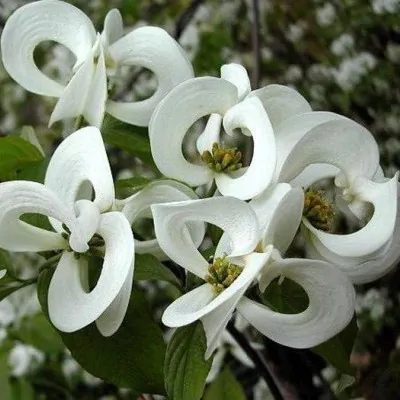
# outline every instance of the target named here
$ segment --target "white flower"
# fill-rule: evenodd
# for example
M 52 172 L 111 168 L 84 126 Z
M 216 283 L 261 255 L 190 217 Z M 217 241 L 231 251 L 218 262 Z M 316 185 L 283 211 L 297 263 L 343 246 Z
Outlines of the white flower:
M 400 45 L 390 42 L 387 45 L 386 50 L 387 58 L 391 61 L 395 63 L 400 63 Z
M 13 348 L 10 353 L 8 362 L 11 368 L 11 374 L 15 377 L 20 377 L 27 374 L 30 370 L 34 368 L 43 363 L 45 357 L 43 353 L 31 346 L 18 343 Z
M 196 24 L 192 23 L 185 28 L 180 38 L 180 44 L 184 49 L 188 56 L 190 60 L 194 59 L 198 51 L 200 44 L 200 38 L 199 29 Z
M 12 293 L 0 302 L 0 326 L 6 326 L 12 324 L 18 324 L 21 319 L 26 316 L 36 314 L 40 309 L 40 305 L 37 297 L 36 288 L 31 285 L 30 286 L 24 287 Z
M 361 313 L 366 310 L 369 313 L 372 320 L 377 320 L 381 319 L 387 310 L 393 305 L 388 297 L 387 290 L 383 289 L 379 290 L 373 288 L 368 290 L 365 294 L 361 294 L 357 296 L 357 308 L 356 306 L 357 313 Z
M 361 81 L 362 77 L 372 70 L 376 67 L 377 61 L 375 57 L 371 54 L 366 52 L 362 52 L 350 58 L 344 59 L 337 69 L 334 69 L 333 72 L 334 77 L 337 83 L 342 89 L 347 91 L 351 89 Z
M 65 2 L 52 0 L 42 0 L 23 6 L 13 13 L 6 23 L 1 39 L 2 57 L 5 68 L 16 82 L 33 93 L 60 98 L 50 118 L 50 125 L 58 120 L 82 115 L 90 125 L 100 127 L 105 111 L 117 118 L 135 125 L 147 126 L 154 108 L 165 95 L 176 85 L 193 76 L 192 66 L 177 43 L 162 29 L 155 27 L 141 27 L 122 37 L 123 33 L 122 19 L 118 10 L 112 9 L 105 18 L 103 33 L 97 35 L 91 20 L 77 8 Z M 108 100 L 107 77 L 115 75 L 120 65 L 138 65 L 149 69 L 156 75 L 158 82 L 158 89 L 152 97 L 141 102 L 123 103 Z M 67 86 L 63 86 L 42 73 L 36 66 L 33 55 L 35 47 L 44 40 L 54 41 L 67 47 L 77 57 L 72 72 L 73 76 Z
M 384 274 L 393 265 L 400 254 L 397 238 L 399 234 L 396 221 L 397 209 L 397 175 L 390 180 L 384 178 L 379 165 L 379 149 L 373 137 L 367 129 L 357 123 L 339 115 L 327 112 L 312 112 L 295 116 L 283 122 L 276 130 L 278 161 L 274 180 L 281 182 L 289 182 L 294 186 L 305 188 L 324 178 L 335 177 L 335 184 L 341 191 L 343 200 L 354 215 L 361 219 L 365 217 L 371 203 L 374 209 L 370 219 L 364 227 L 356 232 L 342 235 L 330 233 L 316 228 L 304 217 L 303 222 L 306 232 L 309 255 L 313 258 L 324 259 L 338 266 L 356 283 L 369 282 Z
M 373 9 L 375 13 L 379 14 L 390 13 L 394 13 L 398 9 L 400 5 L 399 0 L 371 0 L 371 4 Z
M 326 262 L 298 259 L 281 260 L 280 255 L 290 244 L 300 222 L 303 202 L 302 190 L 297 189 L 290 191 L 290 186 L 284 183 L 267 195 L 252 201 L 250 205 L 235 198 L 222 197 L 157 205 L 152 206 L 156 234 L 161 247 L 171 259 L 206 282 L 173 302 L 165 311 L 162 318 L 164 324 L 171 327 L 185 326 L 201 318 L 207 338 L 207 359 L 220 342 L 221 336 L 232 314 L 236 308 L 247 321 L 265 335 L 282 344 L 299 348 L 311 347 L 328 339 L 345 327 L 352 317 L 354 310 L 354 289 L 344 274 Z M 245 297 L 246 290 L 259 278 L 262 292 L 273 279 L 282 275 L 294 280 L 304 288 L 309 296 L 309 307 L 302 313 L 293 315 L 276 313 L 264 306 Z M 217 247 L 213 260 L 210 265 L 201 255 L 188 234 L 187 225 L 189 221 L 204 221 L 218 226 L 225 231 Z
M 307 26 L 305 21 L 300 20 L 294 24 L 291 24 L 286 32 L 286 35 L 289 40 L 293 42 L 297 42 L 300 41 L 303 37 L 305 33 Z
M 64 376 L 69 382 L 81 371 L 81 366 L 72 357 L 68 352 L 65 358 L 62 362 L 61 365 L 61 369 Z
M 280 85 L 270 85 L 250 93 L 250 83 L 246 70 L 239 64 L 228 64 L 221 67 L 221 78 L 207 77 L 191 79 L 179 85 L 168 94 L 155 110 L 149 125 L 149 132 L 152 152 L 155 163 L 164 175 L 183 181 L 194 187 L 210 183 L 214 178 L 219 191 L 225 196 L 232 196 L 246 200 L 258 194 L 268 186 L 275 170 L 276 154 L 273 127 L 289 116 L 312 110 L 307 102 L 296 91 Z M 236 128 L 240 128 L 244 135 L 253 137 L 254 151 L 250 165 L 246 168 L 242 168 L 240 154 L 234 149 L 225 148 L 220 136 L 221 123 L 228 135 L 232 135 Z M 211 114 L 204 132 L 197 138 L 197 149 L 202 158 L 202 165 L 188 162 L 182 154 L 182 142 L 187 131 L 198 119 Z
M 302 69 L 297 65 L 289 65 L 284 75 L 285 80 L 290 82 L 293 81 L 298 81 L 302 78 L 303 74 Z
M 386 187 L 375 186 L 377 190 L 382 191 L 377 207 L 370 221 L 358 231 L 347 235 L 338 235 L 326 232 L 320 231 L 314 227 L 305 219 L 303 228 L 306 238 L 306 250 L 309 257 L 326 260 L 334 264 L 349 276 L 353 283 L 358 284 L 371 282 L 383 276 L 396 266 L 400 258 L 400 203 L 396 197 L 397 176 L 386 183 Z M 358 254 L 354 257 L 352 253 Z
M 336 15 L 336 12 L 334 6 L 328 2 L 323 5 L 323 6 L 316 9 L 316 19 L 319 25 L 322 26 L 327 26 L 333 23 L 335 19 Z
M 16 319 L 16 315 L 15 310 L 11 301 L 7 298 L 4 298 L 0 303 L 0 327 L 4 327 L 10 324 Z
M 333 41 L 331 45 L 331 49 L 332 53 L 338 56 L 342 56 L 346 54 L 348 52 L 353 49 L 354 45 L 354 37 L 347 33 L 343 33 L 337 38 Z
M 129 223 L 122 213 L 111 211 L 114 200 L 114 189 L 112 177 L 101 135 L 97 128 L 87 127 L 76 132 L 62 142 L 55 152 L 48 166 L 44 184 L 28 181 L 11 181 L 0 184 L 0 247 L 10 251 L 59 251 L 60 258 L 49 286 L 48 299 L 48 308 L 51 321 L 60 331 L 71 332 L 80 329 L 95 321 L 100 332 L 106 336 L 113 334 L 119 327 L 125 314 L 130 296 L 134 262 L 134 241 Z M 87 289 L 87 259 L 84 253 L 94 249 L 104 252 L 104 262 L 97 284 L 91 292 Z M 23 222 L 18 218 L 27 213 L 37 213 L 47 215 L 54 231 L 46 231 Z

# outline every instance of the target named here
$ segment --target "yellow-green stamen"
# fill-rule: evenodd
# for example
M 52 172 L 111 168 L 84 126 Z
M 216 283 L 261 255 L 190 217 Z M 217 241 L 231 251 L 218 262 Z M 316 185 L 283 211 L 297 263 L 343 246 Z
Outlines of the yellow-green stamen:
M 304 201 L 304 205 L 303 214 L 315 228 L 328 232 L 332 231 L 335 214 L 334 208 L 332 204 L 326 199 L 322 191 L 317 191 L 309 189 L 305 192 Z
M 216 295 L 218 295 L 232 284 L 242 272 L 243 268 L 237 265 L 232 263 L 225 257 L 219 257 L 215 258 L 212 264 L 210 262 L 208 269 L 208 273 L 205 277 L 206 282 L 213 286 L 213 290 Z
M 235 148 L 231 148 L 219 147 L 219 143 L 214 143 L 212 147 L 212 151 L 207 150 L 202 153 L 201 158 L 204 163 L 212 170 L 216 172 L 231 172 L 236 170 L 242 167 L 241 159 L 242 155 L 240 151 Z

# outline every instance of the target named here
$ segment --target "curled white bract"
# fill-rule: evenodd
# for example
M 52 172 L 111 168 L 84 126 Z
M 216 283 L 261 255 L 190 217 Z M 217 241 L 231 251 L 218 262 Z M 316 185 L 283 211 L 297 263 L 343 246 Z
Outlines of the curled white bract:
M 369 216 L 369 221 L 359 231 L 348 234 L 337 234 L 323 231 L 313 226 L 307 219 L 303 218 L 303 230 L 306 241 L 306 246 L 310 257 L 331 262 L 347 274 L 354 283 L 368 282 L 382 275 L 391 268 L 396 258 L 394 252 L 400 254 L 397 247 L 389 244 L 395 242 L 394 234 L 397 210 L 397 175 L 390 180 L 384 178 L 379 163 L 379 152 L 377 144 L 370 132 L 359 124 L 345 117 L 329 112 L 306 112 L 291 117 L 278 124 L 275 130 L 277 141 L 278 160 L 274 179 L 280 182 L 289 182 L 292 186 L 306 189 L 322 179 L 333 178 L 340 196 L 340 201 L 348 211 L 362 220 Z M 371 204 L 373 210 L 370 215 L 366 215 L 371 209 Z

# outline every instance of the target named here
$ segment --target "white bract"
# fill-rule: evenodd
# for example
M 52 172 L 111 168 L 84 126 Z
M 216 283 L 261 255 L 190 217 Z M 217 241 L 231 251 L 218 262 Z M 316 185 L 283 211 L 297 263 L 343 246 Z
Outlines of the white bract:
M 299 348 L 312 347 L 328 339 L 343 329 L 352 317 L 354 310 L 354 289 L 345 275 L 326 262 L 296 259 L 281 260 L 280 254 L 290 244 L 300 222 L 303 202 L 302 190 L 297 189 L 290 191 L 290 185 L 282 184 L 266 196 L 248 203 L 229 197 L 172 203 L 152 206 L 156 233 L 160 246 L 171 259 L 206 282 L 173 302 L 164 313 L 162 319 L 167 326 L 174 327 L 184 326 L 201 318 L 207 338 L 206 359 L 210 356 L 220 342 L 222 334 L 235 309 L 251 324 L 265 335 L 282 344 Z M 303 313 L 291 315 L 277 313 L 245 297 L 245 291 L 259 278 L 262 292 L 273 279 L 282 275 L 294 280 L 305 289 L 309 297 L 309 306 Z M 189 236 L 186 224 L 191 221 L 205 221 L 221 227 L 226 232 L 220 240 L 211 265 L 204 259 Z M 229 272 L 226 281 L 218 280 L 218 269 Z
M 152 219 L 151 205 L 177 201 L 194 200 L 199 198 L 188 186 L 173 180 L 160 180 L 154 181 L 138 192 L 123 200 L 116 200 L 114 208 L 120 210 L 125 216 L 131 225 L 141 219 L 146 218 Z M 139 240 L 135 237 L 135 252 L 139 254 L 149 253 L 161 260 L 169 259 L 168 258 L 158 244 L 157 238 L 144 240 Z M 205 230 L 204 223 L 194 223 L 189 225 L 189 231 L 197 248 L 201 243 L 205 234 Z
M 106 15 L 102 34 L 96 33 L 94 26 L 87 16 L 77 8 L 65 2 L 53 0 L 42 0 L 25 5 L 12 14 L 5 25 L 1 40 L 2 58 L 5 68 L 15 81 L 28 90 L 37 94 L 60 98 L 50 118 L 49 126 L 60 119 L 76 117 L 82 115 L 90 125 L 100 127 L 105 111 L 117 118 L 135 125 L 147 126 L 154 108 L 171 89 L 183 81 L 193 77 L 192 67 L 177 42 L 162 29 L 155 27 L 141 27 L 124 36 L 121 14 L 115 8 Z M 157 77 L 158 87 L 154 95 L 143 101 L 124 103 L 108 100 L 108 90 L 107 77 L 117 74 L 120 65 L 137 65 L 151 70 Z M 39 70 L 33 58 L 35 46 L 44 41 L 54 41 L 67 47 L 76 57 L 76 62 L 72 70 L 72 77 L 66 87 L 48 77 Z
M 225 196 L 232 196 L 246 200 L 258 195 L 268 186 L 274 174 L 276 161 L 276 150 L 274 132 L 274 126 L 289 116 L 310 110 L 308 103 L 294 90 L 278 85 L 271 85 L 250 93 L 250 83 L 246 70 L 239 64 L 228 64 L 221 67 L 221 78 L 207 77 L 190 79 L 179 85 L 168 94 L 155 110 L 149 125 L 149 132 L 153 157 L 157 166 L 164 175 L 186 182 L 192 186 L 198 186 L 209 183 L 214 179 L 220 193 Z M 242 133 L 253 138 L 254 149 L 250 165 L 244 169 L 237 151 L 225 148 L 221 136 L 221 123 L 228 135 L 232 135 L 235 129 L 240 128 Z M 182 152 L 182 145 L 185 134 L 197 120 L 211 114 L 204 131 L 197 140 L 197 149 L 203 160 L 201 165 L 188 162 Z M 219 152 L 220 156 L 215 155 Z
M 291 182 L 292 185 L 307 188 L 321 179 L 335 177 L 335 184 L 341 193 L 341 200 L 355 216 L 362 220 L 368 215 L 371 204 L 374 208 L 371 217 L 366 225 L 356 232 L 342 235 L 326 232 L 315 227 L 304 217 L 303 222 L 311 256 L 318 258 L 322 258 L 338 266 L 356 283 L 364 283 L 375 279 L 384 274 L 393 265 L 400 254 L 396 239 L 393 235 L 396 224 L 398 174 L 392 179 L 385 179 L 379 164 L 379 149 L 372 135 L 363 127 L 357 123 L 337 114 L 326 112 L 311 112 L 298 115 L 286 120 L 277 127 L 277 147 L 279 156 L 275 176 L 276 181 Z
M 0 184 L 0 247 L 14 252 L 29 251 L 58 251 L 60 258 L 50 283 L 48 294 L 48 310 L 51 321 L 61 331 L 70 332 L 78 330 L 95 321 L 98 328 L 104 336 L 112 335 L 122 323 L 128 304 L 131 291 L 134 262 L 134 241 L 129 222 L 123 214 L 112 210 L 114 199 L 114 187 L 110 168 L 101 135 L 97 128 L 89 127 L 78 130 L 62 142 L 51 159 L 47 170 L 44 184 L 28 181 L 11 181 Z M 93 249 L 104 254 L 104 261 L 96 286 L 90 291 L 88 285 L 87 256 Z M 50 231 L 33 226 L 21 220 L 21 216 L 32 213 L 47 215 L 54 231 Z

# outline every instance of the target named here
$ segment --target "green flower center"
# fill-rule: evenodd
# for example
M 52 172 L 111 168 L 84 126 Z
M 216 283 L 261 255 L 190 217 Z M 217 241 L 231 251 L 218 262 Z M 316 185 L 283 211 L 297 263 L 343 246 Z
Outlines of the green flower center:
M 220 294 L 234 282 L 242 272 L 243 268 L 237 265 L 232 263 L 225 257 L 219 257 L 214 260 L 212 264 L 209 264 L 208 273 L 205 277 L 206 282 L 213 286 L 213 290 L 216 295 Z
M 216 172 L 231 172 L 237 170 L 242 167 L 241 159 L 242 155 L 240 151 L 235 148 L 231 148 L 219 147 L 219 143 L 214 143 L 212 146 L 212 151 L 207 150 L 203 152 L 201 156 L 201 160 L 212 170 Z
M 304 201 L 304 205 L 303 214 L 315 228 L 328 232 L 332 231 L 335 214 L 334 208 L 332 204 L 327 200 L 322 191 L 317 191 L 309 189 L 305 192 Z

